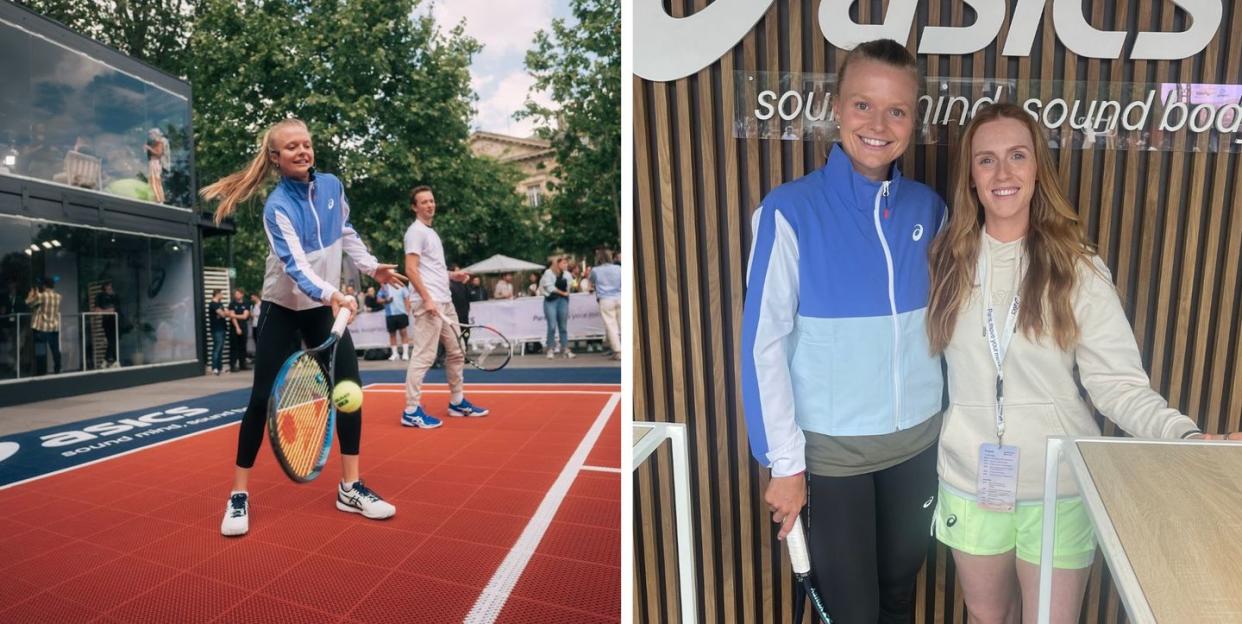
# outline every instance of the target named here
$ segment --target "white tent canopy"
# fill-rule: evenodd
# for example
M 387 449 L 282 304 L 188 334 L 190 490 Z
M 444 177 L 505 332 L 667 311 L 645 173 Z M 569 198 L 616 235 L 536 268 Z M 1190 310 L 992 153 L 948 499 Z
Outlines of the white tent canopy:
M 464 268 L 464 270 L 472 274 L 490 274 L 540 270 L 545 267 L 542 265 L 510 257 L 501 254 L 497 254 L 489 258 Z

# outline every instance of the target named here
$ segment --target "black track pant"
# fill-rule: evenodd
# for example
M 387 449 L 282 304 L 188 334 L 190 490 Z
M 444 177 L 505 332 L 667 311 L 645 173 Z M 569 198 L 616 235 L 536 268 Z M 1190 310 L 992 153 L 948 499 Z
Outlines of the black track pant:
M 237 370 L 245 366 L 247 346 L 244 331 L 240 335 L 236 329 L 230 326 L 228 331 L 230 350 L 230 369 Z
M 826 477 L 811 475 L 809 479 L 808 545 L 817 587 L 835 624 L 908 623 L 913 621 L 915 580 L 926 555 L 930 539 L 929 533 L 938 485 L 935 462 L 937 445 L 933 444 L 923 452 L 901 464 L 873 473 L 849 477 Z
M 320 307 L 297 312 L 264 300 L 258 329 L 260 338 L 256 348 L 254 380 L 251 397 L 239 431 L 236 465 L 243 468 L 252 468 L 263 440 L 269 398 L 276 375 L 287 358 L 301 348 L 303 340 L 310 347 L 317 346 L 327 339 L 333 323 L 331 307 Z M 361 410 L 350 414 L 338 412 L 336 421 L 339 447 L 342 454 L 358 455 L 361 430 Z M 347 330 L 340 340 L 336 355 L 334 383 L 349 379 L 360 384 L 358 364 L 351 337 Z

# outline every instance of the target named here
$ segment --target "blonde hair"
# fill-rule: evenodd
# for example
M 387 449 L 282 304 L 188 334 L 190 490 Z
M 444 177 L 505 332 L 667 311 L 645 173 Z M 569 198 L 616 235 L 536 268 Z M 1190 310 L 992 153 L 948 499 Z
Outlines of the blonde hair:
M 1072 309 L 1072 294 L 1077 282 L 1077 267 L 1093 253 L 1081 229 L 1078 216 L 1062 188 L 1058 172 L 1039 127 L 1031 116 L 1016 104 L 1000 103 L 985 107 L 973 118 L 960 142 L 952 180 L 952 198 L 947 228 L 931 244 L 929 261 L 932 281 L 927 316 L 927 331 L 932 352 L 940 353 L 947 347 L 953 335 L 958 315 L 970 296 L 974 281 L 980 244 L 983 210 L 971 182 L 972 142 L 980 127 L 992 121 L 1011 119 L 1024 124 L 1032 139 L 1037 170 L 1036 187 L 1031 202 L 1028 228 L 1023 244 L 1028 266 L 1021 286 L 1020 327 L 1027 337 L 1036 340 L 1049 330 L 1059 348 L 1067 351 L 1077 344 L 1080 330 Z
M 879 39 L 858 44 L 847 53 L 837 70 L 837 83 L 838 88 L 844 83 L 847 70 L 851 65 L 859 61 L 870 60 L 886 64 L 890 66 L 908 71 L 915 81 L 916 85 L 921 85 L 922 79 L 916 59 L 905 46 L 891 39 Z
M 307 126 L 302 120 L 295 118 L 287 118 L 274 124 L 264 131 L 258 142 L 258 151 L 246 167 L 224 177 L 200 190 L 200 196 L 208 201 L 221 200 L 214 214 L 214 220 L 217 225 L 234 212 L 238 204 L 247 200 L 270 178 L 276 167 L 269 155 L 276 151 L 272 144 L 276 132 L 288 127 L 296 127 L 307 130 Z

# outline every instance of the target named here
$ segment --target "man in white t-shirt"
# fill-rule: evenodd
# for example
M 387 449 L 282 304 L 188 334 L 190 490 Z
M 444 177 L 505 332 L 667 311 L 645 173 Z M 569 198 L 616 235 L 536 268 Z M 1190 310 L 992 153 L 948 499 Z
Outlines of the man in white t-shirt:
M 405 273 L 411 285 L 412 351 L 407 370 L 406 389 L 406 404 L 401 421 L 404 426 L 431 428 L 439 427 L 442 421 L 427 414 L 421 406 L 421 385 L 427 371 L 435 361 L 437 341 L 445 347 L 445 369 L 451 395 L 447 414 L 458 417 L 478 417 L 487 415 L 489 410 L 472 404 L 465 398 L 463 378 L 464 360 L 456 334 L 457 315 L 452 303 L 449 285 L 450 279 L 466 282 L 470 276 L 464 271 L 448 272 L 442 242 L 432 226 L 436 210 L 435 198 L 429 186 L 418 186 L 411 191 L 411 208 L 417 219 L 407 230 L 404 240 L 405 258 Z
M 512 299 L 514 296 L 514 292 L 511 273 L 505 273 L 502 277 L 496 284 L 494 289 L 493 298 L 498 300 L 503 299 Z

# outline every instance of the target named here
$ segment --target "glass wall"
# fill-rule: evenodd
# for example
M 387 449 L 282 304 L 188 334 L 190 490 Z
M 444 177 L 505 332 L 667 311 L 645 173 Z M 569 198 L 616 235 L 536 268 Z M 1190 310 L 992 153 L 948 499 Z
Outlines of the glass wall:
M 193 360 L 197 358 L 194 326 L 193 255 L 192 242 L 113 232 L 0 215 L 0 380 L 96 369 Z
M 121 196 L 190 208 L 192 196 L 189 171 L 190 107 L 188 100 L 0 20 L 0 111 L 0 174 L 20 175 Z

